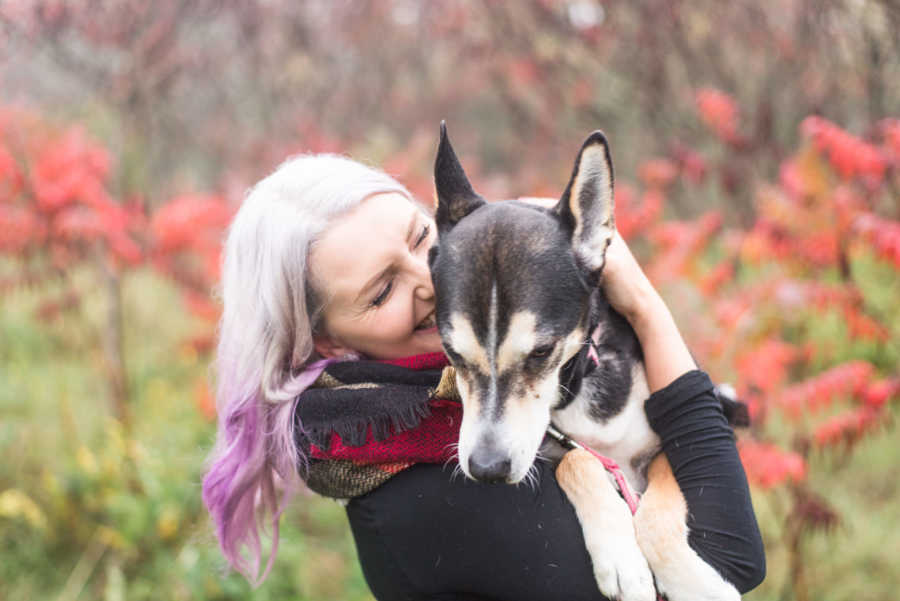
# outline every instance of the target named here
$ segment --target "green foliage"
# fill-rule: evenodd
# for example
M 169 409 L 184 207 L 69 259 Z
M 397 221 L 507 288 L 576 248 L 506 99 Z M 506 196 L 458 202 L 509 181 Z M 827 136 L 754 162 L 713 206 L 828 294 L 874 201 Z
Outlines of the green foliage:
M 307 495 L 297 500 L 283 520 L 282 541 L 272 577 L 256 592 L 236 573 L 223 578 L 224 565 L 199 496 L 205 456 L 211 447 L 215 429 L 195 407 L 194 390 L 198 379 L 206 378 L 206 360 L 180 341 L 199 325 L 183 311 L 177 289 L 150 272 L 137 270 L 124 280 L 124 305 L 130 317 L 125 331 L 133 431 L 110 417 L 109 396 L 100 367 L 100 352 L 80 344 L 80 322 L 102 312 L 100 296 L 88 297 L 79 311 L 47 325 L 31 316 L 40 293 L 20 291 L 3 299 L 0 314 L 0 453 L 5 459 L 0 465 L 0 577 L 2 598 L 14 601 L 40 599 L 257 599 L 370 599 L 341 507 L 334 502 Z M 76 277 L 90 279 L 89 272 Z
M 900 506 L 895 501 L 900 493 L 900 485 L 894 475 L 900 455 L 895 432 L 884 431 L 861 441 L 846 461 L 830 459 L 822 453 L 810 457 L 810 484 L 842 517 L 833 532 L 813 532 L 804 545 L 806 574 L 810 597 L 823 601 L 843 601 L 847 599 L 878 601 L 895 598 L 900 582 L 895 560 L 900 548 L 893 526 L 900 520 Z M 761 586 L 744 597 L 748 601 L 775 601 L 794 598 L 787 585 L 789 552 L 780 536 L 785 508 L 789 502 L 787 492 L 782 489 L 766 492 L 754 491 L 754 506 L 763 534 L 767 555 L 767 579 Z M 893 408 L 890 419 L 897 420 L 897 411 Z

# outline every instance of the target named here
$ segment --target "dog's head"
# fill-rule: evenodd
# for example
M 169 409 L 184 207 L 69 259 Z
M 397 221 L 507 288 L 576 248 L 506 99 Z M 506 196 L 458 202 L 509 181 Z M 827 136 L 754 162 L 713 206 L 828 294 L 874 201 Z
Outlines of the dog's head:
M 530 469 L 547 428 L 551 410 L 561 402 L 561 374 L 581 350 L 587 335 L 591 295 L 598 283 L 606 251 L 614 233 L 613 172 L 606 138 L 599 130 L 590 135 L 579 151 L 569 184 L 555 208 L 547 209 L 516 201 L 489 204 L 473 190 L 455 154 L 443 126 L 435 165 L 438 241 L 430 251 L 429 260 L 437 300 L 436 317 L 444 347 L 456 371 L 458 387 L 465 407 L 459 442 L 459 462 L 466 474 L 476 480 L 520 482 Z

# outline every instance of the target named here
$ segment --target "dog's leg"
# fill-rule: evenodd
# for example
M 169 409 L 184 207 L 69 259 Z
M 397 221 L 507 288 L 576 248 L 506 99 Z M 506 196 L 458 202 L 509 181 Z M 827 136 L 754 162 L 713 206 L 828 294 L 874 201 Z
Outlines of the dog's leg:
M 586 450 L 578 449 L 567 452 L 561 461 L 556 472 L 557 480 L 575 509 L 584 534 L 586 546 L 592 561 L 595 577 L 600 591 L 609 598 L 625 601 L 653 601 L 655 597 L 653 578 L 637 543 L 630 510 L 613 486 L 603 465 Z
M 634 517 L 638 543 L 655 576 L 658 589 L 672 601 L 736 601 L 740 599 L 740 595 L 733 585 L 726 581 L 688 545 L 687 510 L 686 502 L 665 455 L 661 453 L 651 463 L 648 474 L 648 487 L 642 498 L 637 512 Z

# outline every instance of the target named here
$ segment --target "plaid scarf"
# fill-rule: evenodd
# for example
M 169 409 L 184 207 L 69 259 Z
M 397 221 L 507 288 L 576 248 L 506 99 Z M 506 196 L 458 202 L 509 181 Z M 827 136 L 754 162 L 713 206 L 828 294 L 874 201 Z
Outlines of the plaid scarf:
M 389 361 L 346 361 L 329 364 L 311 386 L 299 396 L 295 418 L 298 445 L 308 459 L 308 465 L 299 470 L 310 490 L 325 496 L 344 499 L 362 495 L 378 487 L 394 475 L 416 463 L 443 463 L 455 458 L 462 412 L 453 371 L 443 353 L 433 353 Z

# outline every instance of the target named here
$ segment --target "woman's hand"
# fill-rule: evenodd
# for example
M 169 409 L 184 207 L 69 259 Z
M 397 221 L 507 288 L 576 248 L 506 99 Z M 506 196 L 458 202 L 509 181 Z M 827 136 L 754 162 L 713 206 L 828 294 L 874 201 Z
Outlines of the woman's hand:
M 601 281 L 605 295 L 614 309 L 627 318 L 633 326 L 652 314 L 656 310 L 661 299 L 634 257 L 621 235 L 616 231 L 612 241 L 607 248 Z
M 651 392 L 662 389 L 685 372 L 696 369 L 696 365 L 675 323 L 673 316 L 639 265 L 622 237 L 617 231 L 612 241 L 607 249 L 601 282 L 605 294 L 611 305 L 628 320 L 634 329 L 642 346 L 647 380 Z

